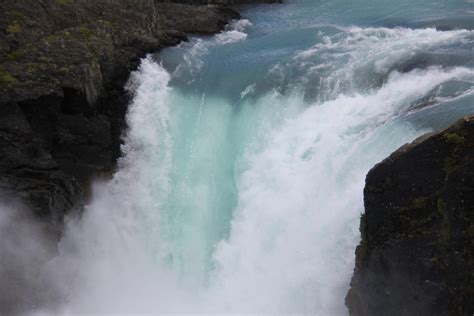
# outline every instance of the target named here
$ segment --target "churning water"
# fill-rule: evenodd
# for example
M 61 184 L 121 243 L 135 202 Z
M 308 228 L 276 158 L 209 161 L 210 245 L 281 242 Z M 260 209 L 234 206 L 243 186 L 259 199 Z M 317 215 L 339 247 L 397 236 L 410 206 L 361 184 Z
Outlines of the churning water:
M 70 221 L 60 247 L 60 255 L 49 263 L 41 275 L 59 288 L 64 304 L 53 311 L 60 313 L 96 312 L 201 313 L 229 313 L 339 315 L 347 314 L 344 302 L 354 264 L 354 250 L 359 241 L 358 223 L 362 212 L 364 179 L 369 169 L 401 145 L 424 133 L 442 128 L 474 110 L 474 7 L 473 1 L 407 0 L 396 1 L 380 0 L 290 0 L 285 4 L 244 8 L 243 13 L 247 20 L 235 22 L 226 31 L 211 38 L 194 37 L 190 41 L 143 60 L 139 69 L 132 74 L 128 88 L 134 96 L 127 117 L 128 128 L 118 171 L 110 183 L 96 185 L 94 197 L 81 220 Z

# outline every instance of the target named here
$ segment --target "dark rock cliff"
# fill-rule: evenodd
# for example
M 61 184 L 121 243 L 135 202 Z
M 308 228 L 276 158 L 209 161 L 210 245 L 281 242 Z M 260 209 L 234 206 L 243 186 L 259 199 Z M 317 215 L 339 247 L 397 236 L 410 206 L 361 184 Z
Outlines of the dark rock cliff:
M 362 240 L 356 251 L 356 266 L 350 289 L 345 301 L 352 315 L 474 315 L 474 115 L 461 120 L 448 129 L 436 134 L 427 135 L 410 144 L 404 146 L 370 171 L 366 179 L 365 196 L 365 213 L 361 219 L 361 230 Z
M 57 231 L 66 211 L 82 205 L 91 177 L 110 173 L 120 152 L 120 140 L 128 99 L 123 87 L 130 73 L 146 53 L 155 52 L 164 47 L 174 45 L 185 39 L 187 33 L 209 34 L 219 32 L 230 19 L 239 18 L 239 14 L 222 4 L 250 3 L 259 1 L 233 0 L 172 1 L 156 0 L 0 0 L 0 200 L 18 198 L 29 206 L 35 214 L 47 219 Z

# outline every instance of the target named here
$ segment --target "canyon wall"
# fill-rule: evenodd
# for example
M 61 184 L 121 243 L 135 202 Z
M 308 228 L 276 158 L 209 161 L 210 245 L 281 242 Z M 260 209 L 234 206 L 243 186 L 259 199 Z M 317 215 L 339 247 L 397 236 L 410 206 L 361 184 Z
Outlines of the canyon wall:
M 51 224 L 51 230 L 59 233 L 64 215 L 70 209 L 81 209 L 92 178 L 111 175 L 120 154 L 121 135 L 129 98 L 124 88 L 130 72 L 136 68 L 140 59 L 148 53 L 156 52 L 165 47 L 175 45 L 186 39 L 187 33 L 212 34 L 221 31 L 229 20 L 240 18 L 239 13 L 225 4 L 257 2 L 241 0 L 190 1 L 140 0 L 17 0 L 0 0 L 0 201 L 18 200 L 27 205 L 35 215 Z
M 346 302 L 351 315 L 473 315 L 474 309 L 474 115 L 459 121 L 451 127 L 439 133 L 427 135 L 401 148 L 371 170 L 367 176 L 364 194 L 365 212 L 361 219 L 360 229 L 362 240 L 356 251 L 356 267 Z

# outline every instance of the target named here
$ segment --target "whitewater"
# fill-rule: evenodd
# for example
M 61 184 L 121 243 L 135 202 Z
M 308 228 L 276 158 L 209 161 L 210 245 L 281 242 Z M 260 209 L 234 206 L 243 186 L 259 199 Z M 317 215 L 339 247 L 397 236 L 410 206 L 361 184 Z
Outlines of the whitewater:
M 359 218 L 364 211 L 363 194 L 365 176 L 372 167 L 402 145 L 425 133 L 442 129 L 461 117 L 474 112 L 474 11 L 472 2 L 459 0 L 445 1 L 335 1 L 295 0 L 284 4 L 243 7 L 245 19 L 233 22 L 220 34 L 210 37 L 192 37 L 190 41 L 143 59 L 138 70 L 131 74 L 127 89 L 133 98 L 126 117 L 127 127 L 117 170 L 111 181 L 95 183 L 92 197 L 81 217 L 69 217 L 59 248 L 59 255 L 48 262 L 38 277 L 49 288 L 53 288 L 60 303 L 38 308 L 33 314 L 121 313 L 275 314 L 347 315 L 344 299 L 354 267 L 354 252 L 359 240 Z

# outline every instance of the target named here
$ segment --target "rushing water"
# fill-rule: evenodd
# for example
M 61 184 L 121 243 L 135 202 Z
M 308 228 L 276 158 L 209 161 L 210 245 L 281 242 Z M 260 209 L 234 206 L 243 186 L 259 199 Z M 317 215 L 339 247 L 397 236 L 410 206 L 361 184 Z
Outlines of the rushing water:
M 464 115 L 474 112 L 474 24 L 474 2 L 458 0 L 330 0 L 288 0 L 286 4 L 244 7 L 245 20 L 233 23 L 227 31 L 210 38 L 194 37 L 188 42 L 143 60 L 139 70 L 132 75 L 129 88 L 134 97 L 127 117 L 128 129 L 119 170 L 109 184 L 97 184 L 94 197 L 82 219 L 71 221 L 61 245 L 61 253 L 43 272 L 45 279 L 56 280 L 65 303 L 56 312 L 126 312 L 271 313 L 301 313 L 319 315 L 345 315 L 344 300 L 354 265 L 354 250 L 359 240 L 358 221 L 363 209 L 364 178 L 369 169 L 401 145 L 428 131 L 441 129 Z

